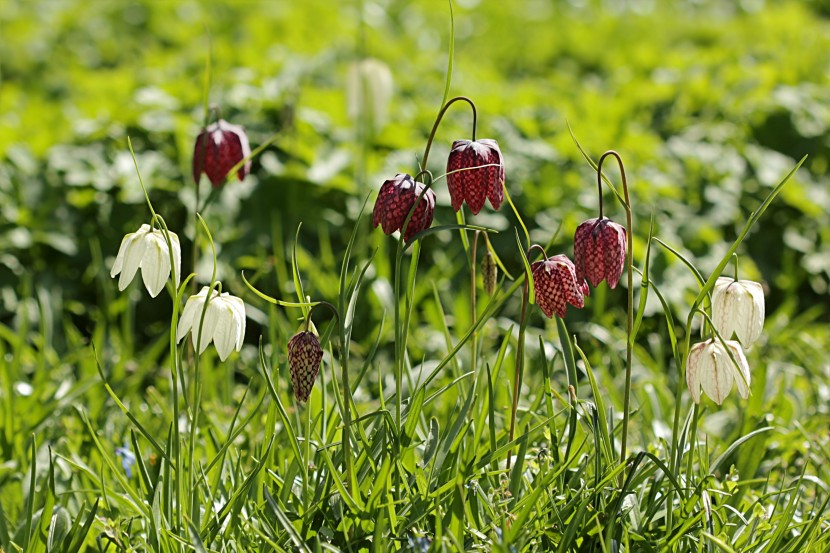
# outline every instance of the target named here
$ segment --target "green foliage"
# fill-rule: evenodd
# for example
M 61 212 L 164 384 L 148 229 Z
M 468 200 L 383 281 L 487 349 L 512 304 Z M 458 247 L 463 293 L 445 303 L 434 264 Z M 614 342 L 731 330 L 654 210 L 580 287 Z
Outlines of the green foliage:
M 479 110 L 479 136 L 497 138 L 506 158 L 510 207 L 456 222 L 443 179 L 437 180 L 436 227 L 400 257 L 404 340 L 394 341 L 395 244 L 358 216 L 368 195 L 393 173 L 414 170 L 444 93 L 450 25 L 448 5 L 440 0 L 359 2 L 65 2 L 11 0 L 0 16 L 0 551 L 456 551 L 824 551 L 830 548 L 830 411 L 828 287 L 830 283 L 830 104 L 830 26 L 826 2 L 459 2 L 455 7 L 452 93 L 472 96 Z M 212 267 L 206 239 L 194 249 L 196 193 L 190 172 L 193 142 L 203 120 L 203 85 L 209 55 L 212 79 L 210 97 L 228 121 L 245 126 L 254 148 L 278 133 L 245 182 L 229 181 L 203 214 L 215 240 L 223 289 L 245 299 L 249 318 L 246 346 L 222 364 L 210 348 L 195 372 L 190 348 L 169 349 L 170 301 L 147 298 L 137 283 L 121 294 L 108 274 L 121 237 L 149 219 L 126 142 L 130 135 L 152 203 L 182 240 L 184 271 L 207 283 Z M 568 133 L 568 123 L 591 157 L 611 147 L 625 157 L 634 207 L 638 308 L 628 466 L 618 465 L 625 349 L 624 292 L 601 286 L 559 326 L 532 309 L 526 331 L 525 368 L 514 441 L 508 440 L 524 262 L 515 236 L 547 245 L 549 253 L 567 253 L 575 225 L 596 211 L 596 177 Z M 679 343 L 698 330 L 683 323 L 701 288 L 682 260 L 652 240 L 652 232 L 709 278 L 754 211 L 805 153 L 808 159 L 739 247 L 742 274 L 768 287 L 765 338 L 748 353 L 753 379 L 750 399 L 703 404 L 696 419 L 682 381 Z M 363 133 L 348 117 L 344 92 L 348 63 L 368 54 L 392 67 L 396 87 L 389 123 L 377 133 Z M 341 320 L 319 309 L 313 316 L 327 354 L 309 403 L 302 407 L 291 396 L 285 347 L 308 311 L 307 298 L 337 305 Z M 509 274 L 488 299 L 479 281 L 475 321 L 470 303 L 469 244 L 461 223 L 497 230 L 489 238 Z M 469 111 L 452 108 L 438 132 L 429 167 L 438 176 L 452 140 L 469 135 Z M 272 306 L 245 287 L 241 270 L 254 287 L 295 307 Z M 619 222 L 624 214 L 606 191 L 606 213 Z

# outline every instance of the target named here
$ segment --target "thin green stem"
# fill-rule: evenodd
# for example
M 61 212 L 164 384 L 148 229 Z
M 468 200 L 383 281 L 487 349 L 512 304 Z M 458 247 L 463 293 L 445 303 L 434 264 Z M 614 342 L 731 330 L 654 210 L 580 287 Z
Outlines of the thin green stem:
M 626 332 L 627 336 L 626 347 L 626 369 L 624 395 L 623 418 L 620 459 L 620 463 L 624 463 L 627 455 L 627 447 L 628 429 L 630 418 L 630 402 L 633 344 L 634 308 L 633 287 L 633 229 L 631 203 L 623 161 L 618 153 L 612 149 L 603 153 L 598 162 L 597 168 L 600 204 L 600 220 L 603 216 L 601 187 L 602 179 L 602 165 L 607 156 L 615 157 L 620 170 L 624 196 L 624 206 L 626 215 L 627 253 L 626 261 L 627 269 L 627 319 Z
M 207 296 L 203 305 L 197 332 L 196 349 L 193 361 L 193 401 L 191 407 L 191 417 L 189 443 L 188 483 L 191 496 L 191 518 L 198 512 L 199 508 L 197 501 L 198 496 L 195 478 L 196 473 L 195 462 L 196 437 L 198 432 L 198 428 L 202 393 L 202 383 L 200 367 L 200 354 L 202 341 L 204 337 L 202 333 L 205 319 L 210 301 L 221 293 L 221 284 L 216 282 L 216 271 L 217 261 L 215 245 L 208 227 L 203 218 L 197 212 L 196 217 L 206 234 L 211 248 L 213 259 L 213 270 Z M 216 288 L 216 294 L 213 293 Z
M 687 461 L 687 468 L 686 475 L 690 490 L 691 489 L 695 488 L 691 481 L 694 459 L 696 450 L 697 430 L 698 421 L 700 414 L 700 408 L 699 404 L 695 404 L 693 410 L 693 415 L 691 425 L 689 447 L 689 455 Z
M 519 332 L 516 356 L 516 361 L 511 409 L 511 418 L 509 432 L 508 442 L 512 442 L 514 438 L 515 430 L 516 415 L 518 404 L 519 391 L 522 384 L 525 334 L 527 323 L 527 310 L 529 295 L 529 281 L 525 279 L 523 290 Z M 508 471 L 510 470 L 512 458 L 512 448 L 508 453 L 506 466 Z
M 471 309 L 471 325 L 475 329 L 477 320 L 477 310 L 476 301 L 477 291 L 476 280 L 477 258 L 477 244 L 480 231 L 475 231 L 472 243 L 471 256 L 470 287 Z M 471 340 L 471 380 L 475 384 L 477 359 L 477 342 L 478 332 L 474 330 Z
M 304 450 L 305 457 L 303 461 L 303 491 L 304 511 L 307 512 L 309 508 L 310 497 L 308 491 L 308 482 L 309 478 L 308 474 L 309 466 L 311 459 L 311 409 L 305 409 L 305 446 Z
M 353 470 L 351 448 L 352 435 L 351 430 L 351 389 L 349 381 L 348 361 L 349 357 L 349 350 L 347 346 L 345 325 L 340 315 L 340 311 L 332 304 L 326 301 L 321 301 L 314 304 L 309 311 L 305 320 L 305 331 L 309 331 L 313 313 L 320 307 L 326 308 L 332 312 L 338 324 L 338 330 L 340 350 L 339 358 L 341 369 L 341 379 L 343 383 L 344 410 L 343 417 L 344 427 L 342 440 L 344 451 L 344 467 L 347 478 L 346 486 L 348 491 L 352 492 Z M 307 479 L 308 462 L 310 457 L 308 442 L 310 438 L 310 424 L 307 420 L 306 431 L 306 464 L 303 468 L 305 481 Z

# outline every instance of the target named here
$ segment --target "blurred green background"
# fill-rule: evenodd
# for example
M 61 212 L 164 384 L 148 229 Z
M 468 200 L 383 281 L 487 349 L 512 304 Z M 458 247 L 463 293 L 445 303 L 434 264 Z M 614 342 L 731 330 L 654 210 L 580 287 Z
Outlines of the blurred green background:
M 169 320 L 168 302 L 131 301 L 117 295 L 107 273 L 122 236 L 149 219 L 125 140 L 130 135 L 153 203 L 182 238 L 186 273 L 189 269 L 195 187 L 189 175 L 193 143 L 202 123 L 205 66 L 211 60 L 210 102 L 220 105 L 224 119 L 246 127 L 253 147 L 277 132 L 277 140 L 256 161 L 245 183 L 229 182 L 206 215 L 219 249 L 219 275 L 228 289 L 251 300 L 238 275 L 244 269 L 267 293 L 290 299 L 294 289 L 282 260 L 301 221 L 300 265 L 314 298 L 333 296 L 337 263 L 365 195 L 398 171 L 413 172 L 443 95 L 450 35 L 449 4 L 438 0 L 341 2 L 5 1 L 0 16 L 0 321 L 14 327 L 23 310 L 55 351 L 62 351 L 67 327 L 88 335 L 96 325 L 135 309 L 132 334 L 139 348 L 153 341 Z M 798 315 L 826 324 L 830 259 L 830 101 L 830 25 L 827 2 L 486 1 L 464 0 L 455 3 L 455 54 L 451 93 L 472 96 L 479 108 L 479 137 L 497 138 L 505 155 L 508 187 L 536 242 L 546 243 L 558 228 L 555 251 L 569 253 L 574 226 L 596 212 L 595 177 L 569 136 L 567 124 L 594 159 L 607 148 L 617 149 L 626 161 L 635 209 L 635 258 L 641 263 L 651 215 L 657 235 L 690 257 L 705 275 L 713 268 L 752 210 L 805 153 L 811 156 L 741 249 L 741 276 L 765 282 L 769 311 L 782 328 Z M 377 57 L 392 69 L 395 87 L 388 123 L 362 147 L 346 108 L 345 85 L 348 64 L 362 57 Z M 428 281 L 466 283 L 458 235 L 445 232 L 426 243 L 422 265 Z M 656 251 L 651 273 L 677 313 L 684 315 L 696 285 L 685 266 Z M 366 237 L 364 253 L 382 247 L 359 323 L 365 332 L 380 321 L 390 272 L 384 238 L 377 232 Z M 518 272 L 513 215 L 507 205 L 495 214 L 488 208 L 474 221 L 503 231 L 492 240 L 510 270 Z M 439 175 L 452 141 L 470 134 L 467 108 L 452 109 L 439 131 L 429 165 Z M 622 304 L 623 296 L 599 290 L 590 310 L 570 315 L 584 322 Z M 439 182 L 436 225 L 455 222 L 445 185 Z M 254 343 L 266 319 L 254 307 L 248 343 Z M 608 197 L 606 214 L 622 222 L 624 213 Z M 657 314 L 660 305 L 651 297 L 648 313 Z M 196 268 L 207 279 L 208 265 Z
M 154 206 L 182 239 L 184 273 L 192 271 L 195 189 L 191 174 L 192 147 L 203 122 L 206 66 L 211 62 L 209 102 L 219 104 L 224 119 L 246 128 L 253 148 L 277 134 L 244 182 L 227 183 L 205 215 L 217 246 L 219 276 L 225 289 L 245 299 L 249 318 L 245 348 L 230 364 L 215 364 L 205 355 L 207 433 L 223 433 L 248 379 L 264 394 L 256 347 L 261 334 L 279 392 L 289 401 L 284 345 L 299 323 L 299 310 L 272 309 L 243 286 L 241 272 L 272 297 L 295 300 L 289 259 L 300 222 L 297 256 L 306 291 L 315 301 L 336 299 L 340 259 L 365 199 L 397 172 L 414 172 L 444 95 L 451 26 L 448 1 L 328 1 L 2 0 L 0 7 L 0 400 L 2 415 L 0 494 L 10 522 L 21 521 L 30 445 L 42 468 L 53 452 L 95 472 L 103 463 L 89 436 L 98 435 L 112 449 L 126 442 L 131 425 L 106 394 L 89 343 L 94 341 L 105 377 L 152 431 L 162 436 L 175 422 L 169 410 L 168 336 L 171 302 L 147 297 L 139 283 L 120 294 L 108 273 L 122 237 L 150 219 L 127 145 L 129 135 Z M 707 278 L 755 208 L 805 154 L 810 157 L 739 248 L 741 277 L 761 281 L 768 292 L 765 337 L 748 353 L 754 394 L 748 401 L 730 398 L 720 411 L 705 405 L 706 446 L 722 453 L 736 439 L 768 424 L 777 430 L 733 455 L 742 479 L 783 487 L 804 472 L 823 486 L 830 478 L 830 361 L 830 27 L 830 1 L 456 0 L 452 95 L 469 95 L 478 105 L 478 138 L 496 138 L 505 154 L 507 186 L 536 243 L 554 242 L 547 252 L 572 254 L 572 235 L 578 223 L 597 214 L 596 177 L 568 133 L 568 125 L 593 159 L 609 148 L 622 153 L 634 203 L 636 264 L 642 268 L 651 217 L 658 237 L 684 254 Z M 409 348 L 414 373 L 434 366 L 470 327 L 469 274 L 458 232 L 441 232 L 424 239 Z M 363 412 L 377 412 L 377 395 L 393 390 L 391 362 L 392 242 L 363 218 L 352 267 L 359 266 L 378 249 L 361 291 L 350 354 L 362 369 L 354 400 Z M 659 451 L 669 438 L 678 375 L 661 306 L 652 292 L 635 350 L 631 447 Z M 623 385 L 624 291 L 598 287 L 583 310 L 569 309 L 567 321 L 595 370 L 610 410 L 620 413 Z M 349 64 L 369 56 L 389 65 L 395 82 L 387 123 L 375 132 L 361 131 L 347 111 L 346 84 Z M 528 330 L 527 401 L 541 404 L 542 346 L 554 368 L 551 389 L 567 394 L 555 326 L 533 308 Z M 680 327 L 699 288 L 685 265 L 655 246 L 651 253 L 651 277 L 668 301 Z M 492 243 L 514 276 L 523 268 L 513 229 L 518 221 L 506 204 L 497 213 L 486 207 L 472 222 L 498 229 Z M 428 167 L 441 175 L 452 140 L 470 137 L 470 111 L 459 103 L 438 131 Z M 482 360 L 492 361 L 504 335 L 516 331 L 520 299 L 517 293 L 481 332 Z M 466 347 L 431 386 L 446 386 L 428 414 L 447 425 L 459 393 L 446 383 L 460 376 L 468 354 Z M 95 482 L 64 464 L 56 479 L 63 506 L 77 514 Z M 274 421 L 261 414 L 238 445 L 246 457 L 276 434 Z M 456 222 L 444 181 L 437 182 L 436 225 Z M 508 409 L 507 368 L 499 375 L 493 409 Z M 606 191 L 606 215 L 622 223 L 625 213 Z M 201 282 L 210 278 L 209 250 L 203 248 L 197 270 Z M 810 511 L 820 493 L 805 486 L 803 501 Z M 282 441 L 274 467 L 292 454 Z M 617 170 L 609 165 L 608 177 L 619 185 Z M 324 369 L 320 388 L 333 386 Z M 504 365 L 513 366 L 512 341 Z M 111 517 L 135 515 L 112 508 Z M 314 323 L 325 329 L 322 311 Z

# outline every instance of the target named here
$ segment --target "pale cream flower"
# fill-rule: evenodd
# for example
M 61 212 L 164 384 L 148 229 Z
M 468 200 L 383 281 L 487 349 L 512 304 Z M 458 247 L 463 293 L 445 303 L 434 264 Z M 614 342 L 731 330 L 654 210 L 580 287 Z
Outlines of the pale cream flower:
M 765 307 L 763 290 L 760 284 L 754 281 L 742 280 L 736 281 L 730 278 L 720 277 L 715 284 L 712 300 L 713 324 L 724 339 L 731 339 L 734 333 L 744 347 L 749 348 L 759 337 L 763 329 L 765 314 Z
M 349 117 L 356 121 L 368 117 L 374 130 L 379 131 L 387 123 L 389 106 L 394 92 L 394 86 L 392 74 L 388 66 L 379 60 L 371 58 L 367 58 L 350 64 L 348 71 L 346 92 Z
M 699 403 L 701 389 L 720 406 L 730 392 L 734 382 L 742 398 L 746 399 L 749 395 L 750 375 L 747 361 L 740 344 L 736 341 L 726 340 L 725 344 L 729 352 L 718 339 L 710 339 L 691 347 L 687 361 L 686 376 L 688 388 L 695 403 Z M 729 357 L 730 350 L 736 362 Z
M 148 224 L 143 224 L 136 232 L 127 234 L 122 241 L 114 263 L 111 272 L 113 278 L 120 273 L 118 287 L 121 292 L 131 283 L 139 267 L 142 273 L 142 278 L 146 288 L 152 297 L 156 297 L 163 288 L 171 273 L 170 250 L 162 230 L 152 229 Z M 178 288 L 180 280 L 181 254 L 179 239 L 175 233 L 169 232 L 170 239 L 175 267 L 175 287 Z
M 242 346 L 246 327 L 246 319 L 244 303 L 240 298 L 233 296 L 226 292 L 218 294 L 216 290 L 212 291 L 201 329 L 201 339 L 199 335 L 199 322 L 201 318 L 204 305 L 208 298 L 208 287 L 203 287 L 199 293 L 188 298 L 179 322 L 177 334 L 177 344 L 190 331 L 194 349 L 200 354 L 204 352 L 210 342 L 213 341 L 221 361 L 225 360 L 233 350 L 240 351 Z

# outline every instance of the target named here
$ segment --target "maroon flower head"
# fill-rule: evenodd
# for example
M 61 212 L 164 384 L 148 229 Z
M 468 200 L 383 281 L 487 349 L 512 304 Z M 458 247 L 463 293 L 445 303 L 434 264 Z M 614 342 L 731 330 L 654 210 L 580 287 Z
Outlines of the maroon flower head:
M 478 141 L 460 140 L 454 141 L 447 163 L 447 180 L 453 208 L 458 211 L 465 200 L 474 215 L 478 214 L 487 198 L 494 209 L 498 210 L 504 198 L 503 184 L 505 179 L 504 162 L 502 154 L 496 141 L 491 139 L 483 139 Z
M 574 235 L 574 259 L 576 270 L 576 278 L 581 279 L 587 278 L 595 288 L 603 280 L 607 281 L 610 288 L 614 290 L 619 280 L 625 263 L 627 240 L 625 228 L 607 218 L 598 219 L 594 218 L 586 221 L 579 225 Z
M 323 351 L 316 335 L 310 331 L 302 331 L 292 337 L 288 344 L 288 355 L 290 375 L 295 396 L 298 401 L 305 402 L 309 399 L 320 365 L 323 355 Z
M 206 174 L 214 187 L 220 186 L 224 181 L 227 174 L 235 165 L 250 155 L 251 151 L 245 131 L 241 126 L 235 126 L 221 119 L 201 131 L 197 138 L 194 149 L 193 164 L 193 176 L 197 186 L 202 172 Z M 250 172 L 251 164 L 250 160 L 237 170 L 237 175 L 240 182 Z
M 568 304 L 578 308 L 584 307 L 584 296 L 588 294 L 587 284 L 583 279 L 577 278 L 574 265 L 568 257 L 560 254 L 541 261 L 534 262 L 531 266 L 536 302 L 547 317 L 551 318 L 555 312 L 560 317 L 565 317 Z
M 407 216 L 413 205 L 424 189 L 425 184 L 415 181 L 410 175 L 398 173 L 395 177 L 384 182 L 380 190 L 373 210 L 372 219 L 374 227 L 381 226 L 384 233 L 389 235 L 396 231 L 401 230 Z M 415 234 L 430 227 L 434 216 L 435 196 L 434 192 L 430 188 L 424 195 L 408 224 L 404 234 L 405 241 L 409 241 Z

